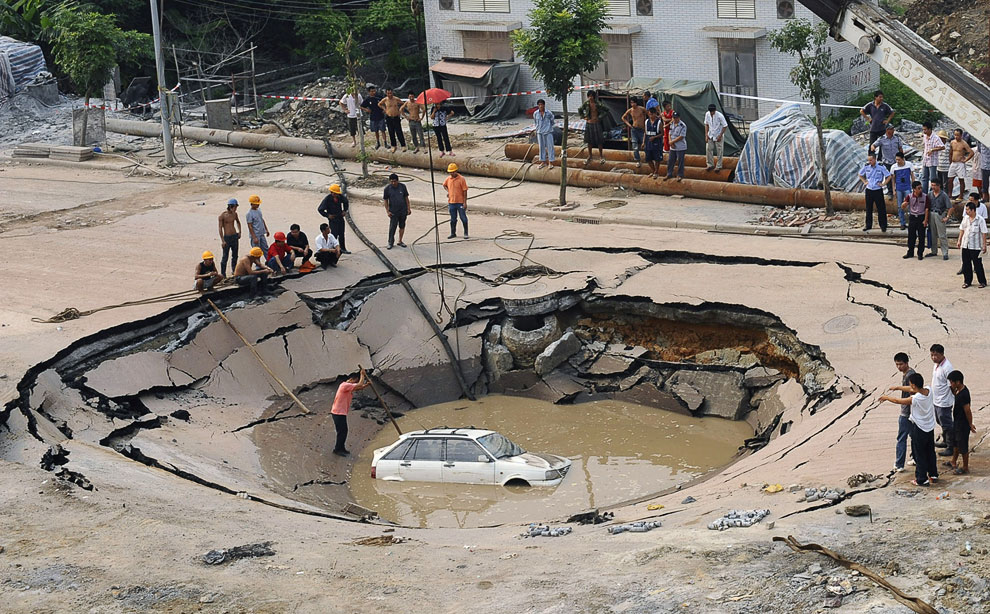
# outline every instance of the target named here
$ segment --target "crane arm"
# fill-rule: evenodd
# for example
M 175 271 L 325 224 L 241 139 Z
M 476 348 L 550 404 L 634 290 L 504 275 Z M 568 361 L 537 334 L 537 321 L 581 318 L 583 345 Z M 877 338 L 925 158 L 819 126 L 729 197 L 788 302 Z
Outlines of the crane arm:
M 952 60 L 942 57 L 935 47 L 873 4 L 863 0 L 798 0 L 806 7 L 829 24 L 833 38 L 849 42 L 878 63 L 888 72 L 942 112 L 974 137 L 986 144 L 990 144 L 990 88 Z

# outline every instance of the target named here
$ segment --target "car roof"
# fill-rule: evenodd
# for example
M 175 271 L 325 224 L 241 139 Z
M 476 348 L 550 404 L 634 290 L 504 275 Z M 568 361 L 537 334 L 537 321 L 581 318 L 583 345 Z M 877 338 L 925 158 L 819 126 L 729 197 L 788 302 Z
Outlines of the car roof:
M 470 427 L 451 428 L 447 427 L 435 428 L 408 432 L 403 435 L 406 437 L 414 437 L 449 436 L 476 439 L 489 434 L 495 433 L 495 431 Z

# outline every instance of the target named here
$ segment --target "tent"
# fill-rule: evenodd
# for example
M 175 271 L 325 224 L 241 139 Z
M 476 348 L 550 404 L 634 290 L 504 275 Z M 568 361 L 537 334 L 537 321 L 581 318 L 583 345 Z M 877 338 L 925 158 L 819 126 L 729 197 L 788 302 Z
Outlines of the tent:
M 789 188 L 816 188 L 820 186 L 817 162 L 817 131 L 813 123 L 796 103 L 778 108 L 768 115 L 751 123 L 749 138 L 742 151 L 735 172 L 735 183 L 754 185 L 770 185 Z M 865 159 L 863 148 L 843 131 L 825 130 L 826 158 L 830 184 L 833 188 L 850 192 L 863 191 L 863 185 L 858 178 L 858 173 Z
M 515 92 L 521 64 L 509 62 L 460 60 L 446 58 L 431 67 L 435 85 L 450 92 L 453 97 L 460 98 L 471 117 L 468 121 L 478 122 L 512 118 L 517 115 L 519 96 L 492 96 Z
M 599 90 L 601 101 L 608 113 L 603 128 L 606 132 L 610 129 L 622 125 L 620 119 L 626 108 L 626 97 L 637 97 L 640 101 L 644 92 L 649 91 L 661 101 L 672 100 L 674 110 L 680 114 L 680 119 L 687 124 L 688 154 L 705 154 L 705 135 L 704 116 L 710 103 L 715 104 L 720 112 L 725 113 L 716 89 L 711 81 L 677 80 L 671 79 L 634 77 L 621 86 L 612 85 L 608 90 Z M 746 140 L 730 122 L 724 136 L 724 156 L 737 156 Z
M 40 47 L 30 43 L 25 43 L 6 36 L 0 36 L 0 99 L 4 99 L 23 90 L 39 73 L 47 71 L 44 56 Z

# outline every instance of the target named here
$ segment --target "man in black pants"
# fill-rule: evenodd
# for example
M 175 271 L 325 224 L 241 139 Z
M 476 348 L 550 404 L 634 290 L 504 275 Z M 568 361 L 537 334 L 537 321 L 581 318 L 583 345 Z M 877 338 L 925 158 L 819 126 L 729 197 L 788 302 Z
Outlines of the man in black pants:
M 888 390 L 907 392 L 912 395 L 905 398 L 882 396 L 880 401 L 887 401 L 901 405 L 910 405 L 911 437 L 911 446 L 916 463 L 915 470 L 915 479 L 911 482 L 918 486 L 928 486 L 933 482 L 938 480 L 938 471 L 934 445 L 935 415 L 935 408 L 931 391 L 924 387 L 924 377 L 918 373 L 912 373 L 908 378 L 909 386 L 892 386 Z
M 319 214 L 328 219 L 330 230 L 338 242 L 342 253 L 347 254 L 351 253 L 346 249 L 345 236 L 344 238 L 345 227 L 344 212 L 348 211 L 349 205 L 347 197 L 343 195 L 339 184 L 332 184 L 329 188 L 330 194 L 324 198 L 318 208 Z
M 336 440 L 333 453 L 339 456 L 347 456 L 351 453 L 345 447 L 348 431 L 347 418 L 354 392 L 362 390 L 371 385 L 367 379 L 365 371 L 362 367 L 359 374 L 352 374 L 345 382 L 341 383 L 336 392 L 331 412 L 336 434 Z
M 403 240 L 407 217 L 411 214 L 411 208 L 408 191 L 405 185 L 400 184 L 398 174 L 392 173 L 389 178 L 389 185 L 384 188 L 383 195 L 383 200 L 386 212 L 389 218 L 388 249 L 392 249 L 395 244 L 395 233 L 397 228 L 399 233 L 398 242 L 399 247 L 407 247 Z
M 887 232 L 887 216 L 883 190 L 884 186 L 891 181 L 893 175 L 882 165 L 877 164 L 876 154 L 870 153 L 868 157 L 868 162 L 859 172 L 860 181 L 866 186 L 866 223 L 864 231 L 872 230 L 873 220 L 873 210 L 876 206 L 879 224 L 882 232 Z
M 912 193 L 907 196 L 901 206 L 906 209 L 909 217 L 908 230 L 908 252 L 902 257 L 907 260 L 915 255 L 915 245 L 918 245 L 917 255 L 919 260 L 923 260 L 924 256 L 926 232 L 929 222 L 930 207 L 927 193 L 923 193 L 921 182 L 915 181 L 912 185 Z

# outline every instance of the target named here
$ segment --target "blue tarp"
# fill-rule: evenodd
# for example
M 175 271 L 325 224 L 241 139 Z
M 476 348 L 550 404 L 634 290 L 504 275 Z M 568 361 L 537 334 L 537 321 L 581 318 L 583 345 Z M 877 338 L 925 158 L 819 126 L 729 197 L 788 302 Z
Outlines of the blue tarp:
M 0 98 L 5 98 L 23 90 L 39 73 L 47 71 L 44 55 L 40 47 L 34 44 L 22 42 L 6 36 L 0 36 Z
M 800 105 L 781 106 L 770 114 L 751 123 L 749 136 L 740 154 L 735 173 L 735 183 L 811 189 L 821 186 L 816 159 L 818 144 L 816 126 L 801 110 Z M 835 189 L 851 192 L 863 191 L 863 185 L 858 179 L 858 173 L 865 161 L 864 149 L 843 131 L 825 130 L 824 134 L 826 143 L 826 158 L 830 184 Z

